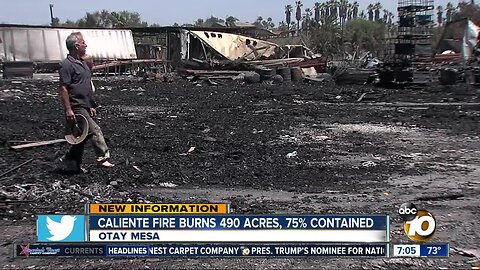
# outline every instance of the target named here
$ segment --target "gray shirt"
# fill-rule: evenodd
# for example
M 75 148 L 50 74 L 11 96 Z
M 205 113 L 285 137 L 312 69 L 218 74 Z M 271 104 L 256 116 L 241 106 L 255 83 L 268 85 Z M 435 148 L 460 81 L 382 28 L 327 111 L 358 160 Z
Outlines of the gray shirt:
M 68 92 L 70 101 L 72 108 L 79 107 L 88 109 L 97 107 L 93 99 L 93 94 L 91 80 L 91 72 L 85 61 L 76 59 L 70 55 L 67 55 L 66 59 L 60 63 L 61 66 L 59 72 L 60 79 L 60 83 L 65 86 Z

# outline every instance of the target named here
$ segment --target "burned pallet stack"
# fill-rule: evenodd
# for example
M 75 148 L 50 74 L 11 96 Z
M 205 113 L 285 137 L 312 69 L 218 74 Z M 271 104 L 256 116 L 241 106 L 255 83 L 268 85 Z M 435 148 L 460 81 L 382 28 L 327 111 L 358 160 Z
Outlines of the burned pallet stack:
M 434 0 L 399 0 L 398 5 L 398 16 L 399 20 L 398 35 L 394 38 L 390 40 L 391 44 L 388 60 L 383 68 L 379 70 L 379 75 L 381 83 L 386 84 L 398 84 L 402 85 L 409 84 L 426 84 L 431 81 L 429 71 L 425 66 L 431 66 L 432 45 L 431 47 L 432 26 L 434 25 L 433 16 Z

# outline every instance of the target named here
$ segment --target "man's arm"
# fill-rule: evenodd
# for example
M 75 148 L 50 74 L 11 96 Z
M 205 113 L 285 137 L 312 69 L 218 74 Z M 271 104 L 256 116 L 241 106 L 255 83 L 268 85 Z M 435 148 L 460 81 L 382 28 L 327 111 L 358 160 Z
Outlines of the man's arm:
M 69 65 L 67 65 L 63 66 L 61 62 L 60 64 L 59 75 L 60 85 L 58 91 L 63 104 L 64 105 L 65 113 L 67 121 L 73 121 L 74 119 L 74 114 L 71 105 L 68 91 L 67 86 L 71 84 L 72 75 L 71 75 L 73 71 Z
M 74 119 L 74 114 L 70 103 L 69 96 L 67 88 L 63 85 L 60 85 L 59 90 L 59 94 L 61 98 L 62 102 L 64 106 L 66 117 L 68 121 L 73 121 Z

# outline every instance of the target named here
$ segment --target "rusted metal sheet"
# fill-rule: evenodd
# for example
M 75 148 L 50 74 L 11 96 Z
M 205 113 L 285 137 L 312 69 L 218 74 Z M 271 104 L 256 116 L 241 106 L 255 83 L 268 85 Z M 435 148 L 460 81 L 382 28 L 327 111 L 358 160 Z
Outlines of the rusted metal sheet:
M 306 59 L 303 61 L 290 64 L 288 65 L 291 67 L 298 67 L 303 68 L 314 67 L 315 69 L 318 73 L 322 73 L 326 72 L 327 60 L 327 58 L 323 57 L 316 57 L 318 58 Z
M 245 36 L 234 34 L 209 31 L 191 31 L 189 32 L 213 49 L 230 60 L 244 59 L 245 60 L 255 60 L 263 58 L 268 58 L 274 55 L 279 46 L 273 43 Z
M 82 33 L 87 44 L 87 53 L 93 56 L 95 60 L 137 59 L 132 33 L 130 30 L 112 29 L 74 29 L 52 28 L 0 27 L 0 28 L 0 59 L 3 61 L 20 61 L 49 62 L 60 61 L 64 59 L 68 52 L 65 44 L 65 40 L 70 33 L 78 31 Z

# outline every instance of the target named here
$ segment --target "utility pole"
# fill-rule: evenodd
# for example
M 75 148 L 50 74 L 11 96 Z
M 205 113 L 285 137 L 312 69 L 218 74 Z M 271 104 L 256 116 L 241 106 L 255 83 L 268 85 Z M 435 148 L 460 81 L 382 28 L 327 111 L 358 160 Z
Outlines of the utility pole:
M 55 26 L 53 13 L 53 6 L 55 5 L 51 4 L 49 5 L 50 9 L 51 22 L 51 26 Z

